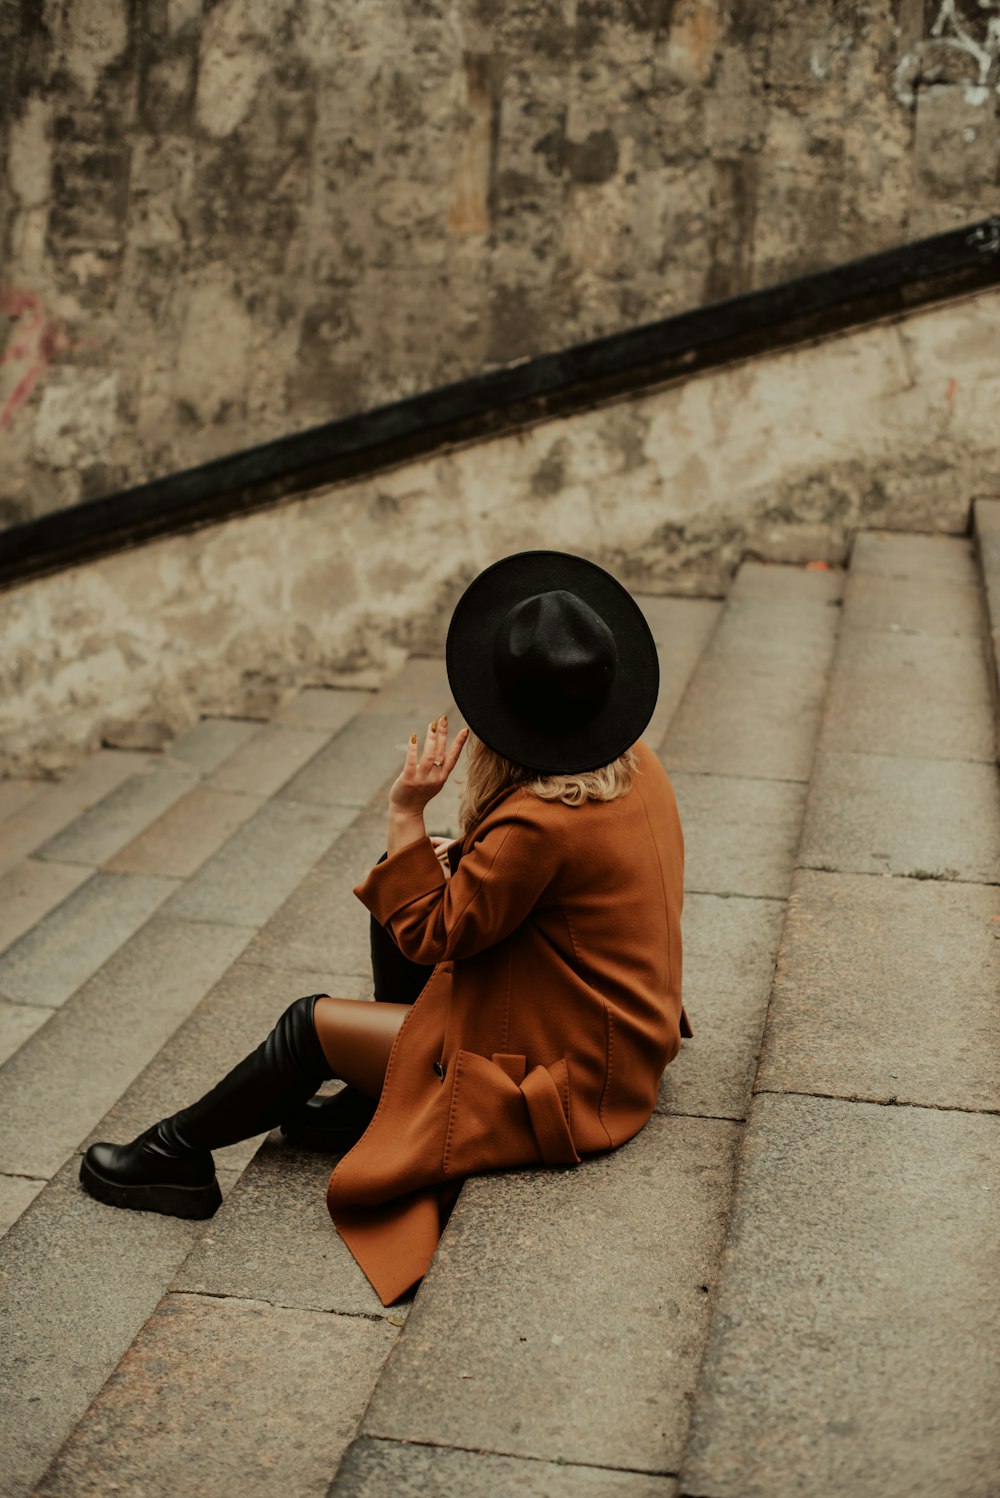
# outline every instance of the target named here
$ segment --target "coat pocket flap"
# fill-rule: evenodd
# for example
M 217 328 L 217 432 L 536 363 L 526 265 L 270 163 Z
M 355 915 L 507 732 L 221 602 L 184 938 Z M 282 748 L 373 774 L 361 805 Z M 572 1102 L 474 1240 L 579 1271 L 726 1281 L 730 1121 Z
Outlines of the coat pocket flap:
M 453 1084 L 443 1162 L 444 1173 L 447 1178 L 463 1177 L 480 1171 L 538 1162 L 538 1153 L 524 1099 L 518 1084 L 505 1067 L 478 1053 L 459 1051 L 452 1065 Z
M 564 1057 L 549 1068 L 539 1065 L 526 1076 L 521 1084 L 521 1091 L 527 1104 L 532 1126 L 543 1161 L 547 1164 L 578 1164 L 580 1159 L 573 1142 L 568 1121 L 569 1099 L 569 1081 L 567 1064 Z
M 498 1067 L 519 1087 L 524 1078 L 526 1070 L 526 1056 L 522 1054 L 504 1053 L 493 1053 L 491 1059 L 493 1064 Z

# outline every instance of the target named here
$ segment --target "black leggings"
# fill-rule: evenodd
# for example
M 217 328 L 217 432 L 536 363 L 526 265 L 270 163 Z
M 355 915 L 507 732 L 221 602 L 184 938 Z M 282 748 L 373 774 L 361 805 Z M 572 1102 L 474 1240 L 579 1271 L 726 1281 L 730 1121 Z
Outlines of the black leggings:
M 374 979 L 374 999 L 378 1001 L 412 1004 L 419 995 L 434 967 L 413 962 L 401 953 L 391 935 L 382 925 L 372 918 L 370 922 L 370 941 L 372 970 Z M 384 862 L 387 857 L 384 853 L 378 862 Z

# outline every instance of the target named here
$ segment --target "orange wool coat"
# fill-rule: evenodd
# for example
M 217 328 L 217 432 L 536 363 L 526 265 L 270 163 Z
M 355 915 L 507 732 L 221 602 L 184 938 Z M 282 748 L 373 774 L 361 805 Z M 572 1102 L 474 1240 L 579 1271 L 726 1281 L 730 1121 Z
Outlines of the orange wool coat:
M 334 1223 L 384 1304 L 394 1302 L 425 1274 L 459 1184 L 470 1174 L 508 1166 L 577 1164 L 582 1155 L 615 1147 L 639 1132 L 654 1108 L 661 1074 L 690 1030 L 681 1003 L 682 834 L 673 789 L 655 754 L 638 743 L 639 772 L 627 796 L 572 808 L 519 789 L 498 798 L 463 844 L 455 872 L 447 880 L 428 839 L 414 842 L 374 868 L 355 892 L 410 960 L 436 966 L 396 1037 L 376 1115 L 362 1139 L 339 1163 L 329 1182 L 328 1203 Z

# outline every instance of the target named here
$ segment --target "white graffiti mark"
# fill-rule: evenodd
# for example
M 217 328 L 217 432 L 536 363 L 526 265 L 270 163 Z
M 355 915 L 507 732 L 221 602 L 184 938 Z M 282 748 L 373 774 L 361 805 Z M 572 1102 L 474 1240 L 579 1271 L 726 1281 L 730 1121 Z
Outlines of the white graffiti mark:
M 966 54 L 975 64 L 977 78 L 967 81 L 965 92 L 966 102 L 974 106 L 985 106 L 993 90 L 1000 96 L 1000 15 L 984 16 L 983 34 L 977 39 L 956 12 L 956 0 L 944 0 L 927 37 L 902 58 L 894 73 L 893 84 L 896 98 L 904 107 L 912 108 L 916 99 L 916 91 L 921 79 L 932 79 L 947 52 Z M 980 11 L 1000 11 L 1000 0 L 978 0 Z
M 833 20 L 827 27 L 824 33 L 813 42 L 810 51 L 809 63 L 812 76 L 821 81 L 826 79 L 831 75 L 836 53 L 847 53 L 856 45 L 856 38 L 852 30 L 843 28 L 843 23 Z M 864 18 L 871 14 L 873 7 L 865 3 L 853 6 L 853 17 L 856 22 L 864 24 Z
M 994 216 L 983 224 L 976 227 L 966 239 L 967 245 L 985 255 L 1000 255 L 1000 217 Z

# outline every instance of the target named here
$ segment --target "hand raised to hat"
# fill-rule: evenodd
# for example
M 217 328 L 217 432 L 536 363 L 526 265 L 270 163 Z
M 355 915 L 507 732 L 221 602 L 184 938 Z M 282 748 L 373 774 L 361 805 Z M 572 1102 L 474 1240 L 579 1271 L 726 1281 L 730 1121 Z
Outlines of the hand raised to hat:
M 389 796 L 387 849 L 390 856 L 401 848 L 427 835 L 423 821 L 424 807 L 444 786 L 456 764 L 469 734 L 469 729 L 462 729 L 449 747 L 446 715 L 429 723 L 422 749 L 418 749 L 417 734 L 411 735 L 403 769 L 391 788 Z

